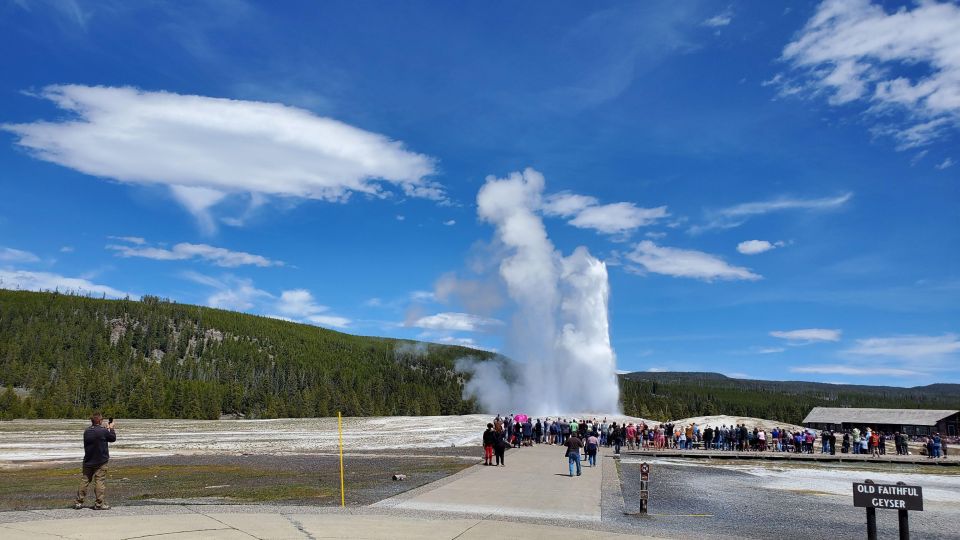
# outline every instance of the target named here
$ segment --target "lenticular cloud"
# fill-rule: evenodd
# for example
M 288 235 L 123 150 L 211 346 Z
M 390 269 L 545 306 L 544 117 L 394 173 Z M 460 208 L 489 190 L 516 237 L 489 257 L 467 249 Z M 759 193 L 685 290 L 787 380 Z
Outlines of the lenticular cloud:
M 489 177 L 477 197 L 479 218 L 495 226 L 497 239 L 508 249 L 508 255 L 500 262 L 499 272 L 517 309 L 511 324 L 507 353 L 520 362 L 512 367 L 490 362 L 460 364 L 461 368 L 473 374 L 464 392 L 476 398 L 488 412 L 524 411 L 533 414 L 552 414 L 580 411 L 612 413 L 619 411 L 619 394 L 615 370 L 615 356 L 610 343 L 607 305 L 609 293 L 606 266 L 581 246 L 566 258 L 554 248 L 538 213 L 544 188 L 544 177 L 532 168 L 501 179 Z
M 299 197 L 335 201 L 345 200 L 353 192 L 381 195 L 390 184 L 409 196 L 441 200 L 445 197 L 440 186 L 425 178 L 434 172 L 433 158 L 406 150 L 402 143 L 305 110 L 279 104 L 144 91 L 133 88 L 93 87 L 77 85 L 57 85 L 46 87 L 40 95 L 73 114 L 72 118 L 51 122 L 44 121 L 0 126 L 20 137 L 16 143 L 38 157 L 88 174 L 129 183 L 165 185 L 189 211 L 200 216 L 230 193 Z

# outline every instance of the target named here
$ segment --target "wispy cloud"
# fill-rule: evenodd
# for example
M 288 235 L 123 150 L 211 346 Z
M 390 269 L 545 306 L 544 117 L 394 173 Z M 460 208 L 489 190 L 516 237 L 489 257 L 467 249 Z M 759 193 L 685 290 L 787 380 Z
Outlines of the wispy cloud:
M 283 291 L 276 303 L 276 309 L 282 316 L 289 317 L 295 320 L 308 322 L 320 325 L 341 328 L 347 327 L 351 323 L 350 319 L 329 313 L 330 307 L 318 304 L 311 293 L 304 289 L 296 289 Z
M 699 251 L 659 246 L 648 240 L 644 240 L 636 245 L 634 250 L 625 255 L 627 259 L 641 266 L 644 271 L 677 277 L 692 278 L 710 282 L 717 280 L 746 280 L 750 281 L 762 279 L 760 275 L 754 273 L 747 268 L 730 265 L 720 257 Z
M 162 185 L 208 229 L 215 225 L 208 211 L 230 194 L 294 197 L 344 202 L 353 192 L 381 197 L 390 195 L 387 186 L 397 187 L 405 196 L 446 200 L 442 187 L 427 178 L 435 172 L 433 158 L 406 150 L 401 142 L 308 111 L 275 103 L 254 102 L 124 88 L 57 85 L 45 88 L 40 95 L 73 115 L 64 120 L 0 125 L 17 136 L 17 143 L 37 157 L 87 174 L 133 184 Z
M 7 269 L 0 269 L 0 288 L 19 290 L 46 291 L 54 291 L 67 292 L 86 295 L 103 295 L 114 298 L 134 297 L 136 296 L 109 286 L 95 283 L 87 279 L 79 277 L 69 277 L 54 273 Z
M 207 305 L 211 307 L 256 313 L 267 317 L 327 327 L 342 328 L 348 327 L 352 323 L 351 319 L 331 313 L 330 308 L 317 303 L 311 292 L 305 289 L 284 290 L 276 295 L 255 286 L 253 280 L 228 274 L 221 277 L 214 277 L 194 272 L 183 272 L 180 276 L 191 281 L 213 288 L 214 292 L 207 298 Z
M 702 24 L 708 27 L 717 28 L 727 26 L 733 21 L 733 14 L 732 9 L 729 8 L 724 11 L 702 22 Z
M 249 265 L 262 267 L 277 266 L 282 266 L 284 262 L 272 260 L 262 256 L 240 251 L 234 251 L 205 244 L 179 243 L 168 249 L 160 247 L 146 245 L 146 241 L 140 238 L 135 238 L 134 245 L 114 244 L 107 245 L 106 249 L 114 251 L 117 256 L 128 258 L 135 257 L 166 261 L 199 259 L 223 267 L 235 267 Z
M 813 199 L 805 199 L 785 196 L 769 200 L 743 203 L 709 212 L 707 216 L 707 221 L 703 224 L 690 227 L 689 232 L 695 234 L 714 229 L 726 229 L 738 227 L 753 217 L 771 213 L 795 210 L 810 211 L 823 211 L 835 209 L 843 206 L 853 197 L 853 193 L 849 192 L 838 196 Z
M 448 312 L 443 312 L 432 315 L 421 317 L 408 323 L 408 326 L 431 330 L 462 331 L 472 332 L 482 330 L 494 326 L 499 326 L 504 323 L 496 319 L 488 318 L 466 313 Z
M 829 103 L 836 106 L 858 102 L 866 103 L 868 113 L 881 113 L 873 116 L 885 123 L 879 131 L 889 133 L 897 139 L 899 150 L 928 144 L 958 126 L 960 115 L 960 95 L 957 90 L 960 79 L 960 41 L 956 37 L 960 22 L 960 6 L 952 2 L 920 2 L 888 13 L 883 4 L 874 4 L 867 0 L 825 0 L 805 26 L 783 50 L 782 59 L 792 67 L 791 77 L 781 76 L 778 82 L 782 88 L 814 95 L 825 94 Z M 902 111 L 902 121 L 892 120 L 889 112 Z
M 940 163 L 935 167 L 939 170 L 944 170 L 953 166 L 955 163 L 953 159 L 949 157 L 947 157 Z
M 541 207 L 541 211 L 548 216 L 568 218 L 568 224 L 578 228 L 591 229 L 604 234 L 621 235 L 628 234 L 638 228 L 651 225 L 662 219 L 670 216 L 666 206 L 643 208 L 629 202 L 620 202 L 601 205 L 595 197 L 568 192 L 562 192 L 547 196 Z
M 858 376 L 925 377 L 935 377 L 939 374 L 960 372 L 960 336 L 952 332 L 941 335 L 908 335 L 859 339 L 853 346 L 841 351 L 841 356 L 849 359 L 846 363 L 830 365 L 824 364 L 805 365 L 792 367 L 791 371 L 797 373 L 809 373 Z
M 769 335 L 776 338 L 787 340 L 790 344 L 795 345 L 807 344 L 819 342 L 836 342 L 841 339 L 842 331 L 838 329 L 809 328 L 807 329 L 801 329 L 785 331 L 771 331 Z
M 0 247 L 0 262 L 7 263 L 30 263 L 37 262 L 41 259 L 31 252 L 7 247 Z
M 833 365 L 806 365 L 790 367 L 790 372 L 796 373 L 838 375 L 861 376 L 871 376 L 912 377 L 926 375 L 925 372 L 915 370 L 907 369 L 873 366 Z
M 843 352 L 849 354 L 867 357 L 888 357 L 909 360 L 931 360 L 942 359 L 953 356 L 960 351 L 960 335 L 948 333 L 937 336 L 910 335 L 890 337 L 875 337 L 857 340 L 855 345 Z

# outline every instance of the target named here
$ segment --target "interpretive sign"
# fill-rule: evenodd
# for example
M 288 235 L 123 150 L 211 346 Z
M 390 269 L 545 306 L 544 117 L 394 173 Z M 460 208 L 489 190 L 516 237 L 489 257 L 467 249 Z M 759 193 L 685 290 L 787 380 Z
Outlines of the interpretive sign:
M 922 487 L 917 486 L 866 483 L 853 483 L 854 506 L 859 507 L 898 510 L 923 511 Z
M 650 466 L 648 463 L 642 463 L 640 467 L 641 478 L 640 485 L 640 513 L 646 514 L 648 510 L 648 489 Z

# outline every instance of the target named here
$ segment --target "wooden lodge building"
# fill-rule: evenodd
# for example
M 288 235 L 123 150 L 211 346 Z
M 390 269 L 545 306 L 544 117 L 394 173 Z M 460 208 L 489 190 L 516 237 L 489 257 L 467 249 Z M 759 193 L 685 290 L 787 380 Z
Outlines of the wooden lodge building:
M 803 421 L 805 427 L 821 430 L 848 430 L 855 427 L 862 430 L 867 427 L 884 432 L 898 432 L 919 436 L 930 435 L 936 432 L 946 436 L 957 436 L 960 431 L 960 411 L 952 410 L 849 408 L 814 407 Z

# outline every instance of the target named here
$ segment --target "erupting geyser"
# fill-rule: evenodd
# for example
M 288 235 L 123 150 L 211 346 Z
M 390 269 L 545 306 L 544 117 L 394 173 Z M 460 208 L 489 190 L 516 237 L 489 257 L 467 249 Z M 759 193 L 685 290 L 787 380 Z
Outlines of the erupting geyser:
M 500 262 L 499 272 L 517 308 L 510 326 L 506 354 L 519 361 L 515 372 L 506 377 L 500 364 L 462 362 L 459 367 L 473 374 L 464 393 L 476 398 L 488 413 L 524 412 L 541 415 L 586 411 L 611 414 L 619 412 L 619 393 L 616 375 L 615 355 L 610 344 L 607 302 L 609 289 L 606 266 L 581 246 L 565 258 L 551 243 L 539 213 L 544 186 L 544 175 L 530 168 L 501 179 L 489 177 L 477 196 L 479 218 L 495 226 L 497 238 L 508 250 L 508 255 Z

